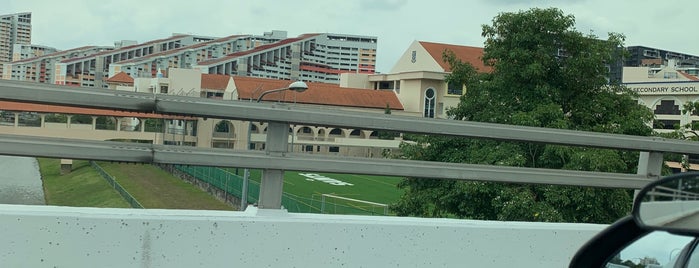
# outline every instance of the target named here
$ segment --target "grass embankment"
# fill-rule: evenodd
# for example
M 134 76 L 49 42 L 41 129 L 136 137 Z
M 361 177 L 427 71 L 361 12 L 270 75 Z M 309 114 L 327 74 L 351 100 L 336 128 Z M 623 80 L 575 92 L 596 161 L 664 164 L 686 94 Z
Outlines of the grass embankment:
M 156 167 L 149 165 L 143 165 L 108 163 L 99 162 L 100 166 L 117 179 L 115 180 L 120 184 L 146 208 L 189 209 L 233 210 L 234 208 L 218 200 L 195 186 L 185 182 Z M 91 167 L 88 161 L 78 160 L 73 160 L 73 170 L 68 174 L 60 175 L 60 161 L 56 159 L 50 159 L 40 158 L 39 161 L 46 201 L 47 205 L 86 207 L 129 208 L 129 204 L 106 181 L 95 169 Z
M 103 162 L 97 162 L 101 167 L 115 178 L 117 182 L 123 186 L 128 192 L 146 208 L 185 209 L 220 210 L 234 210 L 234 208 L 218 200 L 211 195 L 205 192 L 193 185 L 173 176 L 167 172 L 151 165 L 133 164 L 123 164 Z
M 88 161 L 77 160 L 73 161 L 73 170 L 70 174 L 60 175 L 60 160 L 54 159 L 38 158 L 42 178 L 45 197 L 47 205 L 86 207 L 95 207 L 126 208 L 130 207 L 128 203 L 91 167 Z

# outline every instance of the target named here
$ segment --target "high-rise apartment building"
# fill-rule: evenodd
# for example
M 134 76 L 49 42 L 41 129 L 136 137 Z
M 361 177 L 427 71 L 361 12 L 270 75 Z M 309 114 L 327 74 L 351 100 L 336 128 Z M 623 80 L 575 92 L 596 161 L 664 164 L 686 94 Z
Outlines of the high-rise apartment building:
M 2 63 L 11 62 L 13 55 L 14 44 L 31 44 L 31 12 L 26 12 L 24 13 L 20 13 L 5 15 L 0 15 L 0 74 L 2 71 Z
M 40 56 L 29 57 L 4 64 L 4 69 L 2 73 L 2 79 L 25 81 L 29 81 L 54 84 L 56 83 L 55 74 L 55 66 L 62 61 L 67 59 L 84 57 L 105 51 L 114 49 L 110 47 L 87 46 L 67 50 L 44 54 Z
M 699 56 L 660 49 L 642 46 L 629 46 L 627 49 L 629 53 L 629 57 L 625 61 L 624 66 L 629 67 L 649 67 L 649 75 L 651 75 L 658 72 L 665 67 L 670 65 L 669 62 L 672 61 L 672 67 L 679 71 L 695 76 L 699 76 Z
M 222 38 L 220 38 L 192 45 L 164 51 L 123 61 L 116 62 L 109 65 L 109 78 L 123 72 L 134 78 L 154 78 L 157 74 L 157 69 L 165 72 L 170 68 L 185 68 L 190 69 L 199 62 L 222 57 L 235 52 L 247 50 L 254 47 L 254 37 L 247 35 L 236 35 Z
M 55 77 L 55 84 L 89 87 L 107 88 L 106 80 L 109 74 L 109 66 L 114 63 L 125 61 L 183 47 L 196 44 L 195 36 L 189 35 L 175 35 L 167 38 L 150 41 L 145 43 L 121 47 L 116 49 L 104 51 L 82 57 L 71 58 L 63 60 L 56 64 L 54 69 Z M 154 78 L 156 73 L 152 73 Z
M 256 47 L 250 50 L 233 53 L 224 57 L 200 62 L 192 68 L 201 69 L 202 73 L 260 77 L 290 80 L 298 80 L 339 84 L 341 73 L 364 73 L 371 74 L 375 72 L 376 59 L 377 37 L 336 34 L 305 34 L 298 37 L 286 39 L 273 43 Z
M 12 62 L 30 58 L 39 57 L 49 54 L 54 53 L 59 51 L 58 49 L 51 47 L 39 45 L 31 44 L 15 44 L 13 47 L 12 59 L 11 60 Z
M 339 74 L 344 73 L 364 73 L 371 74 L 375 73 L 377 37 L 336 34 L 305 34 L 295 38 L 287 38 L 285 31 L 273 31 L 258 35 L 236 35 L 220 38 L 182 34 L 175 34 L 171 37 L 138 44 L 134 41 L 124 40 L 115 43 L 115 47 L 108 49 L 102 48 L 98 51 L 86 51 L 80 55 L 55 53 L 4 64 L 7 70 L 2 72 L 3 79 L 23 80 L 66 85 L 107 88 L 107 79 L 123 73 L 133 78 L 153 78 L 159 76 L 167 76 L 167 70 L 174 68 L 197 69 L 203 73 L 271 78 L 289 80 L 298 80 L 339 84 Z

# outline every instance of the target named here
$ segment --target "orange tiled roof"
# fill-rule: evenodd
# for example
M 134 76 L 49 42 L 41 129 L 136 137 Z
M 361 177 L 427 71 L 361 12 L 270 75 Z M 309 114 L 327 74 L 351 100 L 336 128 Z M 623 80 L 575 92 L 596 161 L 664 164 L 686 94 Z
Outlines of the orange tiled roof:
M 107 79 L 107 82 L 114 83 L 121 83 L 132 84 L 134 83 L 134 79 L 124 72 L 120 72 L 115 75 Z
M 48 113 L 71 114 L 93 115 L 98 116 L 132 117 L 147 118 L 163 118 L 176 119 L 185 118 L 187 117 L 175 116 L 171 116 L 158 114 L 140 113 L 136 112 L 120 111 L 101 109 L 72 107 L 53 105 L 4 101 L 0 101 L 0 110 L 9 111 L 16 111 L 21 112 L 25 111 L 30 112 Z
M 403 110 L 404 108 L 393 91 L 387 91 L 367 89 L 348 88 L 344 88 L 334 84 L 306 82 L 309 88 L 305 91 L 300 93 L 289 91 L 285 91 L 269 94 L 264 97 L 264 101 L 277 101 L 324 105 L 351 107 L 384 109 L 388 103 L 390 109 L 397 110 Z M 261 93 L 267 90 L 282 88 L 287 87 L 292 81 L 239 76 L 234 76 L 233 79 L 236 85 L 238 91 L 239 99 L 256 99 Z
M 202 74 L 201 81 L 201 89 L 218 90 L 224 90 L 227 88 L 229 81 L 231 77 L 227 75 L 215 74 Z
M 681 75 L 690 80 L 695 81 L 699 81 L 699 78 L 695 76 L 689 74 L 682 71 L 678 71 Z
M 489 66 L 485 66 L 482 60 L 483 53 L 483 48 L 477 47 L 464 46 L 429 42 L 420 41 L 420 43 L 434 59 L 438 62 L 445 72 L 451 72 L 449 64 L 443 61 L 442 54 L 446 49 L 453 51 L 458 59 L 464 62 L 468 62 L 475 67 L 478 72 L 491 72 L 493 69 Z

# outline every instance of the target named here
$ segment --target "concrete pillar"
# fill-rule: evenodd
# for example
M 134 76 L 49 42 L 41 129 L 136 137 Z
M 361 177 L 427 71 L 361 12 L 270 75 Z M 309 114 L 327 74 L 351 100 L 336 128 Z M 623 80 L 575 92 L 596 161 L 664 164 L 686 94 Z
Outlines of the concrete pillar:
M 660 179 L 663 162 L 663 154 L 659 152 L 640 152 L 637 174 L 642 175 L 646 175 L 653 178 Z
M 19 113 L 15 112 L 14 115 L 14 126 L 15 128 L 19 126 Z
M 258 207 L 265 209 L 281 209 L 281 200 L 283 189 L 283 180 L 284 170 L 276 169 L 263 169 L 262 174 L 262 178 L 260 188 L 259 200 Z M 270 122 L 268 125 L 266 140 L 266 154 L 277 156 L 284 156 L 287 151 L 289 132 L 288 133 L 289 125 L 288 123 Z
M 70 173 L 72 170 L 72 159 L 61 159 L 60 162 L 60 174 L 62 175 Z
M 145 131 L 145 123 L 147 119 L 145 118 L 138 118 L 139 122 L 140 130 L 141 133 L 144 133 Z
M 91 116 L 92 122 L 92 130 L 97 130 L 96 124 L 97 116 Z
M 659 152 L 640 152 L 637 174 L 641 175 L 645 175 L 656 180 L 661 178 L 661 173 L 663 162 L 663 154 Z M 639 189 L 634 191 L 634 201 L 639 192 Z
M 122 118 L 118 117 L 116 119 L 116 129 L 117 133 L 119 131 L 121 131 L 121 126 Z
M 66 126 L 69 130 L 71 127 L 71 125 L 72 115 L 66 115 L 67 119 Z
M 45 120 L 46 114 L 40 114 L 40 127 L 43 128 L 45 127 Z

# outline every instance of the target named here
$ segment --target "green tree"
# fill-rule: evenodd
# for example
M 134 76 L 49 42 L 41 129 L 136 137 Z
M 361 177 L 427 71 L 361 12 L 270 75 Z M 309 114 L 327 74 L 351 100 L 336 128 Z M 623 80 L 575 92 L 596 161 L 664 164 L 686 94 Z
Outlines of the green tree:
M 460 61 L 450 51 L 445 51 L 443 59 L 452 66 L 453 73 L 447 76 L 447 82 L 465 84 L 468 90 L 457 107 L 448 111 L 450 117 L 460 120 L 637 135 L 652 135 L 652 130 L 646 123 L 653 119 L 652 111 L 638 104 L 626 87 L 607 83 L 608 71 L 605 64 L 620 60 L 623 35 L 611 33 L 605 41 L 576 31 L 574 17 L 554 8 L 546 9 L 534 9 L 512 13 L 501 13 L 494 18 L 491 25 L 482 25 L 485 40 L 483 61 L 494 70 L 488 74 L 477 74 L 473 67 Z M 399 215 L 447 217 L 500 220 L 587 222 L 609 223 L 630 212 L 631 194 L 628 190 L 545 185 L 531 185 L 408 178 L 398 185 L 407 191 L 392 208 Z M 413 135 L 409 137 L 417 143 L 402 145 L 403 156 L 408 159 L 509 166 L 634 173 L 639 153 L 613 150 L 463 138 Z

